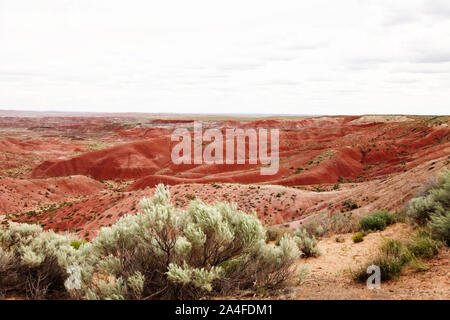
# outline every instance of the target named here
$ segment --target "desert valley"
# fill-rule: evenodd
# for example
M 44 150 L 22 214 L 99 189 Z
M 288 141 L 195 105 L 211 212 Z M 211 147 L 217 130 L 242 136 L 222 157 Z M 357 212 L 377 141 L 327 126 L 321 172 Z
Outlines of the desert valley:
M 426 185 L 450 165 L 450 116 L 375 116 L 259 117 L 135 114 L 55 114 L 0 111 L 0 220 L 3 226 L 19 223 L 39 224 L 46 230 L 75 235 L 81 240 L 89 241 L 95 238 L 101 228 L 111 226 L 121 217 L 139 212 L 141 198 L 153 196 L 157 184 L 170 185 L 172 205 L 184 209 L 192 199 L 199 199 L 211 204 L 217 201 L 235 203 L 240 210 L 249 213 L 255 212 L 264 226 L 281 230 L 294 230 L 313 217 L 340 215 L 362 217 L 376 210 L 386 210 L 392 213 L 406 210 L 409 200 L 420 195 Z M 448 275 L 448 247 L 443 249 L 429 264 L 430 268 L 420 273 L 411 271 L 395 283 L 390 282 L 377 291 L 368 291 L 363 284 L 353 284 L 344 271 L 368 259 L 385 237 L 400 238 L 412 232 L 411 226 L 401 221 L 383 230 L 368 234 L 362 244 L 352 243 L 352 229 L 339 236 L 335 233 L 318 240 L 322 255 L 302 260 L 302 266 L 309 268 L 309 275 L 294 289 L 282 293 L 284 298 L 429 298 L 448 299 L 450 295 Z M 174 144 L 170 137 L 174 129 L 184 127 L 190 130 L 194 120 L 201 121 L 204 129 L 215 128 L 223 131 L 229 128 L 279 128 L 279 171 L 274 175 L 260 175 L 260 164 L 174 164 L 169 155 Z

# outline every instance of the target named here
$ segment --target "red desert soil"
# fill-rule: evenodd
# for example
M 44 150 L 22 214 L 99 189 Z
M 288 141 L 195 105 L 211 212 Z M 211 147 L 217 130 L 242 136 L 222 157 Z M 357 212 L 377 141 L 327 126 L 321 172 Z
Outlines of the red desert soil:
M 70 176 L 70 177 L 24 180 L 4 177 L 0 177 L 0 212 L 4 214 L 21 213 L 19 212 L 37 210 L 43 206 L 72 198 L 94 194 L 96 194 L 105 187 L 103 184 L 88 177 L 82 176 Z

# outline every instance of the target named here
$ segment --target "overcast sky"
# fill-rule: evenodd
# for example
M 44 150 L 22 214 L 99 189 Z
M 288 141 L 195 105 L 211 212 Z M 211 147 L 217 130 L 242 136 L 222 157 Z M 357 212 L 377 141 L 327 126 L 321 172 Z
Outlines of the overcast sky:
M 0 109 L 121 112 L 245 113 L 294 114 L 362 114 L 366 113 L 433 114 L 450 114 L 450 0 L 387 0 L 272 1 L 228 0 L 163 0 L 0 0 Z

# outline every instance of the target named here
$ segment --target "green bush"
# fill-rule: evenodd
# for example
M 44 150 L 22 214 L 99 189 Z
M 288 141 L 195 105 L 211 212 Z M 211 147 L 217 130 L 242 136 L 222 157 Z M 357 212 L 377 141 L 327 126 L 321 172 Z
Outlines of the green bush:
M 389 225 L 394 223 L 397 222 L 397 217 L 385 210 L 378 210 L 371 214 L 374 215 L 372 216 L 379 217 L 385 221 L 386 225 Z
M 430 196 L 426 196 L 424 197 L 420 197 L 412 199 L 409 203 L 409 206 L 407 212 L 407 216 L 420 225 L 424 225 L 428 223 L 430 219 L 431 214 L 436 211 L 436 203 L 434 197 Z
M 74 249 L 78 250 L 80 247 L 81 246 L 87 243 L 88 242 L 84 240 L 80 241 L 75 239 L 70 242 L 70 244 Z
M 404 264 L 399 258 L 392 256 L 382 256 L 374 260 L 372 264 L 376 265 L 380 267 L 380 272 L 381 280 L 384 281 L 396 278 L 398 278 L 403 268 Z
M 407 245 L 408 250 L 417 258 L 422 258 L 429 259 L 433 257 L 438 254 L 440 243 L 432 239 L 429 233 L 425 232 L 418 231 L 415 235 L 410 241 Z
M 382 218 L 377 216 L 369 215 L 361 218 L 360 223 L 361 229 L 365 231 L 372 230 L 384 230 L 386 227 L 386 221 Z
M 359 233 L 354 234 L 352 237 L 353 242 L 356 243 L 362 242 L 364 240 L 364 236 L 362 232 L 357 232 Z
M 363 217 L 361 218 L 360 223 L 361 229 L 365 231 L 372 230 L 383 230 L 389 225 L 395 222 L 396 222 L 396 217 L 385 210 L 377 210 L 371 214 Z
M 367 268 L 372 265 L 377 265 L 380 269 L 380 277 L 382 281 L 391 280 L 389 279 L 397 278 L 400 274 L 402 270 L 403 266 L 400 260 L 394 257 L 386 256 L 379 256 L 374 259 L 365 265 L 359 268 L 355 271 L 352 271 L 352 276 L 355 281 L 364 282 L 368 279 Z
M 402 263 L 406 263 L 410 261 L 410 254 L 406 247 L 399 241 L 397 240 L 392 239 L 388 239 L 384 241 L 384 242 L 380 247 L 380 252 L 384 255 L 386 256 L 398 258 Z
M 317 241 L 314 235 L 310 235 L 305 228 L 298 228 L 294 233 L 294 239 L 297 244 L 299 249 L 304 256 L 309 257 L 317 256 L 321 254 L 320 250 L 317 247 Z

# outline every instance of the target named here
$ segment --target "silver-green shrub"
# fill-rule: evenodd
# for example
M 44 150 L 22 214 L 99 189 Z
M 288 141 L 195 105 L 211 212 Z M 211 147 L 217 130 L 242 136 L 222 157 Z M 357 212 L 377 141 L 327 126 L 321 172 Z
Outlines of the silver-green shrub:
M 424 196 L 412 199 L 409 204 L 406 215 L 416 222 L 421 225 L 426 225 L 431 230 L 433 237 L 450 244 L 450 170 L 446 169 L 440 176 L 437 183 L 433 185 L 426 191 Z
M 444 241 L 449 247 L 450 243 L 450 211 L 445 212 L 447 213 L 441 215 L 433 214 L 431 216 L 431 221 L 429 222 L 429 226 L 431 231 L 434 238 Z
M 141 200 L 142 212 L 137 214 L 123 217 L 110 228 L 102 228 L 97 238 L 79 249 L 82 256 L 81 289 L 71 290 L 72 296 L 93 299 L 149 299 L 196 298 L 207 295 L 226 294 L 235 290 L 277 286 L 288 279 L 291 273 L 291 268 L 300 254 L 296 244 L 290 237 L 283 237 L 278 246 L 265 244 L 265 229 L 255 215 L 243 213 L 234 205 L 219 203 L 209 205 L 198 200 L 192 201 L 185 211 L 174 208 L 170 202 L 169 188 L 158 184 L 154 197 Z
M 71 240 L 67 236 L 55 234 L 53 231 L 44 231 L 39 225 L 19 224 L 12 224 L 8 230 L 0 229 L 0 290 L 4 293 L 12 291 L 26 294 L 27 296 L 35 299 L 40 298 L 44 298 L 55 291 L 58 295 L 65 294 L 64 282 L 67 277 L 67 267 L 71 265 L 76 264 L 78 260 L 77 253 L 70 245 Z

